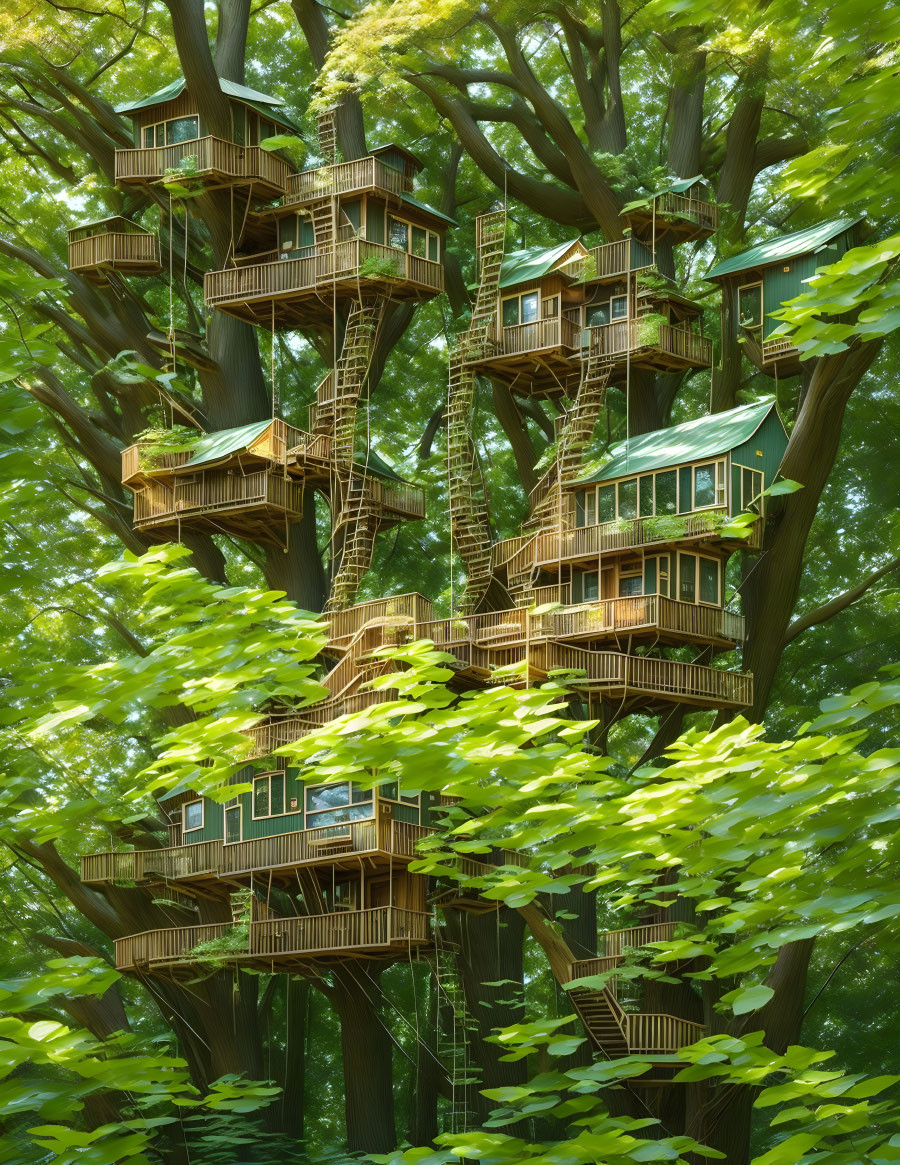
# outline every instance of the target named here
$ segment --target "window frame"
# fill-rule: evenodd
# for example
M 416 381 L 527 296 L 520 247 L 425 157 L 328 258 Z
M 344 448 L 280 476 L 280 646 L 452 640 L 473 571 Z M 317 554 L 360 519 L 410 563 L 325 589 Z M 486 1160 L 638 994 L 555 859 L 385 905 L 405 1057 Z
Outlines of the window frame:
M 199 114 L 187 114 L 168 118 L 141 126 L 141 132 L 142 148 L 146 149 L 163 148 L 184 144 L 191 141 L 197 141 L 201 139 Z M 169 123 L 192 119 L 197 123 L 197 134 L 192 138 L 187 138 L 180 142 L 167 143 L 165 139 L 167 135 L 165 128 Z M 146 145 L 146 134 L 148 130 L 152 130 L 154 143 L 150 146 Z M 158 131 L 162 127 L 162 142 L 157 142 Z
M 374 820 L 376 816 L 375 808 L 375 789 L 359 790 L 369 795 L 367 800 L 353 801 L 353 788 L 359 784 L 350 780 L 343 782 L 323 782 L 313 785 L 305 785 L 303 799 L 304 829 L 323 828 L 337 829 L 342 828 L 348 828 L 358 821 Z M 309 809 L 307 800 L 308 796 L 317 789 L 326 788 L 333 788 L 343 783 L 347 785 L 348 793 L 348 801 L 343 805 L 333 805 L 318 809 Z M 349 818 L 345 821 L 326 825 L 317 825 L 309 818 L 314 818 L 321 814 L 329 813 L 363 804 L 371 805 L 371 813 L 369 817 L 355 818 Z
M 390 212 L 386 215 L 385 236 L 386 241 L 384 245 L 418 259 L 429 262 L 440 263 L 441 259 L 441 242 L 440 237 L 436 232 L 413 221 L 404 219 Z M 405 249 L 394 245 L 390 241 L 392 221 L 407 226 L 407 245 Z M 413 229 L 425 231 L 425 256 L 420 256 L 415 254 L 412 249 Z M 429 257 L 431 238 L 436 241 L 437 253 L 437 258 L 433 260 Z
M 525 290 L 508 295 L 501 296 L 500 315 L 501 327 L 519 327 L 541 322 L 542 298 L 540 289 Z M 522 301 L 526 298 L 534 298 L 536 302 L 536 314 L 534 319 L 525 321 L 522 317 Z M 504 306 L 510 302 L 517 302 L 517 322 L 513 324 L 504 323 Z
M 764 306 L 764 292 L 763 283 L 762 279 L 744 284 L 738 285 L 737 292 L 736 315 L 739 328 L 754 332 L 761 331 L 765 317 Z M 752 325 L 743 324 L 741 316 L 741 294 L 744 290 L 759 288 L 759 323 Z
M 740 497 L 740 509 L 745 512 L 749 511 L 751 505 L 758 501 L 760 515 L 762 512 L 764 500 L 762 496 L 765 485 L 765 476 L 763 471 L 752 467 L 734 463 L 736 468 L 740 471 L 739 491 Z M 744 473 L 754 474 L 759 480 L 759 488 L 752 498 L 745 500 L 744 489 Z
M 254 776 L 250 793 L 251 820 L 267 820 L 274 817 L 283 817 L 299 811 L 292 811 L 285 808 L 288 802 L 286 787 L 286 772 L 282 770 L 273 770 Z M 269 812 L 262 814 L 256 814 L 256 785 L 263 780 L 268 780 L 268 800 Z M 272 812 L 272 777 L 281 779 L 282 785 L 282 811 L 278 813 Z
M 205 822 L 205 809 L 202 797 L 185 803 L 182 810 L 182 834 L 203 829 Z M 186 825 L 188 809 L 195 805 L 200 805 L 200 821 L 199 825 L 189 827 Z
M 617 479 L 596 483 L 579 491 L 582 496 L 580 528 L 595 525 L 602 525 L 609 521 L 633 521 L 660 516 L 686 517 L 692 514 L 727 506 L 727 461 L 723 456 L 659 469 L 634 473 Z M 714 499 L 710 504 L 698 505 L 696 501 L 696 470 L 708 466 L 712 466 Z M 659 495 L 657 477 L 674 473 L 675 481 L 675 510 L 659 512 Z M 636 482 L 636 512 L 634 517 L 622 518 L 620 497 L 621 486 Z M 601 489 L 613 490 L 614 514 L 612 518 L 600 519 L 599 493 Z M 641 499 L 648 490 L 644 483 L 652 477 L 652 513 L 642 513 Z M 683 508 L 685 491 L 682 487 L 682 476 L 685 471 L 690 471 L 690 496 L 687 509 Z
M 230 844 L 239 844 L 243 840 L 243 808 L 239 798 L 235 798 L 230 802 L 226 803 L 223 809 L 223 845 Z M 238 836 L 236 840 L 232 841 L 228 841 L 228 814 L 237 811 L 238 817 Z
M 696 605 L 719 609 L 723 608 L 723 570 L 721 561 L 708 555 L 698 554 L 696 578 L 697 582 L 696 595 Z M 702 577 L 701 562 L 710 562 L 716 567 L 717 589 L 716 601 L 702 599 Z

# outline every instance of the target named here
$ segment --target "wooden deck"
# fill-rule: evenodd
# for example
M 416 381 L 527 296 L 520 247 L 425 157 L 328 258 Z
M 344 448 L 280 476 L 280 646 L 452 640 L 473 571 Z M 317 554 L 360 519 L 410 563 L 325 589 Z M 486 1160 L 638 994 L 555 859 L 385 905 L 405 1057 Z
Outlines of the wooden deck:
M 243 474 L 222 468 L 175 476 L 169 481 L 150 481 L 135 492 L 133 521 L 136 529 L 145 530 L 165 539 L 177 537 L 183 524 L 212 533 L 223 532 L 283 546 L 286 540 L 286 527 L 303 516 L 303 483 L 266 470 Z
M 799 351 L 794 340 L 791 336 L 779 336 L 768 339 L 764 339 L 761 344 L 762 360 L 764 364 L 784 361 L 790 363 L 792 367 L 799 364 Z
M 488 329 L 487 339 L 475 346 L 470 342 L 462 347 L 464 363 L 509 384 L 518 392 L 524 394 L 535 392 L 557 395 L 574 390 L 581 373 L 581 329 L 569 319 L 557 317 L 518 325 Z
M 659 324 L 658 340 L 650 345 L 640 341 L 640 319 L 633 319 L 589 327 L 589 349 L 592 357 L 610 357 L 623 362 L 629 357 L 635 366 L 677 370 L 692 367 L 709 367 L 712 363 L 712 340 L 695 332 L 667 324 Z
M 152 275 L 162 271 L 157 235 L 143 232 L 108 232 L 68 241 L 68 266 L 70 270 L 91 276 L 109 269 L 133 275 Z
M 227 878 L 319 865 L 359 869 L 361 859 L 372 868 L 388 865 L 393 859 L 415 859 L 419 841 L 435 831 L 428 827 L 381 817 L 348 823 L 344 825 L 302 830 L 224 845 L 221 840 L 180 845 L 155 850 L 103 852 L 81 856 L 81 880 L 86 884 L 99 885 L 118 882 L 153 883 L 184 880 L 188 881 Z
M 520 581 L 526 581 L 538 567 L 551 568 L 559 563 L 596 562 L 599 554 L 650 546 L 671 544 L 681 546 L 689 542 L 707 542 L 723 544 L 718 531 L 726 511 L 724 505 L 697 512 L 663 518 L 639 518 L 629 522 L 612 522 L 589 526 L 546 530 L 496 543 L 492 546 L 492 569 L 496 572 L 505 567 L 510 584 L 514 586 Z M 745 541 L 734 539 L 735 548 L 758 549 L 761 545 L 763 523 L 757 522 L 751 528 L 751 537 Z
M 176 170 L 185 158 L 196 158 L 196 174 L 184 175 L 185 181 L 198 177 L 205 187 L 249 186 L 254 195 L 268 200 L 285 194 L 293 170 L 289 163 L 280 157 L 257 146 L 243 146 L 211 135 L 172 145 L 148 148 L 117 149 L 115 153 L 115 182 L 144 185 L 162 180 L 168 170 Z
M 632 272 L 648 268 L 654 265 L 653 256 L 649 249 L 636 239 L 623 239 L 598 246 L 590 249 L 587 260 L 577 259 L 565 265 L 562 269 L 565 273 L 588 284 L 614 278 L 623 277 Z
M 718 208 L 715 203 L 685 194 L 679 194 L 669 191 L 657 195 L 644 207 L 635 208 L 625 213 L 625 217 L 634 231 L 642 236 L 648 235 L 655 229 L 658 240 L 667 236 L 681 243 L 707 237 L 718 229 Z
M 329 627 L 329 645 L 340 645 L 358 633 L 368 623 L 376 619 L 399 617 L 409 617 L 414 624 L 421 624 L 433 619 L 433 602 L 417 592 L 412 592 L 380 599 L 363 602 L 343 610 L 330 613 L 328 617 Z
M 333 314 L 332 294 L 381 295 L 397 300 L 425 300 L 443 292 L 444 280 L 442 264 L 357 237 L 330 245 L 305 248 L 297 258 L 280 259 L 205 273 L 204 296 L 206 304 L 258 325 L 271 328 L 273 315 L 276 327 L 318 321 Z M 368 263 L 371 274 L 361 270 Z
M 302 171 L 289 177 L 282 205 L 298 204 L 317 201 L 335 195 L 370 192 L 396 200 L 403 194 L 412 191 L 412 182 L 400 171 L 386 164 L 375 156 Z
M 224 961 L 248 964 L 264 970 L 287 969 L 303 961 L 315 962 L 326 956 L 386 958 L 407 955 L 411 948 L 429 942 L 430 914 L 397 907 L 386 906 L 327 914 L 249 922 L 246 926 L 247 938 L 246 947 L 220 957 Z M 176 974 L 180 971 L 202 969 L 202 957 L 192 953 L 199 944 L 226 937 L 235 927 L 234 922 L 152 930 L 115 940 L 116 969 L 153 974 Z

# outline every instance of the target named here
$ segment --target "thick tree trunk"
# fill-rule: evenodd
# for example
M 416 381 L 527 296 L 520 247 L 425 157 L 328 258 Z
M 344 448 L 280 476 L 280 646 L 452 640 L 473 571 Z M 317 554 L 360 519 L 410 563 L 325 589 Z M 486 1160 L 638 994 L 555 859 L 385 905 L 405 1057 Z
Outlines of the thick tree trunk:
M 347 1148 L 352 1152 L 387 1153 L 396 1146 L 392 1078 L 392 1043 L 383 1019 L 380 980 L 381 970 L 355 968 L 351 965 L 335 968 L 331 998 L 341 1022 L 341 1043 L 343 1060 Z

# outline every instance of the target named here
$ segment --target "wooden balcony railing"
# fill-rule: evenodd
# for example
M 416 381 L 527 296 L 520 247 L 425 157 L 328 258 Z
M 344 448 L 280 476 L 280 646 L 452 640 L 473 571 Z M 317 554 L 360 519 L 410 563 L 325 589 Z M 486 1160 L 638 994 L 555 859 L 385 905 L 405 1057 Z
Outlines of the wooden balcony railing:
M 604 523 L 598 525 L 540 531 L 526 539 L 512 539 L 494 545 L 492 561 L 495 568 L 505 562 L 510 583 L 528 578 L 536 567 L 564 561 L 591 558 L 608 551 L 625 550 L 655 544 L 676 542 L 686 539 L 715 538 L 728 507 L 721 505 L 687 514 Z M 745 544 L 750 549 L 761 546 L 762 529 L 760 521 L 751 526 L 751 535 Z
M 293 716 L 273 718 L 247 730 L 246 734 L 254 743 L 251 759 L 267 756 L 279 748 L 294 742 L 311 731 L 336 719 L 341 716 L 361 712 L 378 704 L 387 702 L 396 698 L 396 692 L 392 689 L 374 689 L 376 690 L 355 691 L 332 700 L 328 699 Z
M 256 299 L 283 298 L 316 290 L 337 282 L 360 279 L 363 292 L 369 279 L 407 284 L 434 294 L 443 291 L 443 268 L 441 264 L 391 247 L 357 238 L 319 249 L 304 257 L 230 268 L 206 273 L 204 277 L 204 295 L 207 305 L 220 306 Z M 360 273 L 360 269 L 368 260 L 380 260 L 385 268 L 369 276 Z
M 717 230 L 718 220 L 718 209 L 716 204 L 696 198 L 671 192 L 667 192 L 656 196 L 656 207 L 657 215 L 685 217 L 713 231 Z
M 219 923 L 177 928 L 168 928 L 147 931 L 115 940 L 115 956 L 116 968 L 120 970 L 131 970 L 157 962 L 170 961 L 184 961 L 189 952 L 199 944 L 223 937 L 232 927 L 233 923 Z
M 150 879 L 178 879 L 218 873 L 221 867 L 222 841 L 208 841 L 144 851 L 110 851 L 81 856 L 81 880 L 86 883 L 105 883 L 119 881 L 139 882 Z
M 207 136 L 167 146 L 116 150 L 115 155 L 115 177 L 117 182 L 150 181 L 162 178 L 168 170 L 176 170 L 185 158 L 196 158 L 196 174 L 213 173 L 227 178 L 257 182 L 272 189 L 273 193 L 285 193 L 292 172 L 290 164 L 277 155 L 254 146 L 244 146 L 212 136 Z
M 777 360 L 796 357 L 800 353 L 792 336 L 778 336 L 762 340 L 761 350 L 763 363 L 769 363 Z
M 299 518 L 303 510 L 303 484 L 263 470 L 246 475 L 221 470 L 205 472 L 194 476 L 175 477 L 171 483 L 152 481 L 134 496 L 134 527 L 157 524 L 181 517 L 266 506 Z
M 299 831 L 230 844 L 222 847 L 222 874 L 237 875 L 314 863 L 323 859 L 383 853 L 398 857 L 414 858 L 419 841 L 434 832 L 432 828 L 394 820 L 369 819 L 339 825 Z
M 633 927 L 607 932 L 603 936 L 603 947 L 604 957 L 620 956 L 626 948 L 639 948 L 653 942 L 670 942 L 674 935 L 676 923 L 666 922 Z
M 313 201 L 333 195 L 373 189 L 397 196 L 412 190 L 412 181 L 402 173 L 373 156 L 305 171 L 290 176 L 286 195 L 283 200 L 284 205 Z
M 566 274 L 590 282 L 596 279 L 605 279 L 624 275 L 631 271 L 640 270 L 654 265 L 653 255 L 649 248 L 636 239 L 631 238 L 607 243 L 590 249 L 588 257 L 576 259 L 564 265 L 562 269 Z
M 624 1030 L 629 1052 L 635 1054 L 663 1055 L 672 1053 L 701 1039 L 708 1033 L 703 1025 L 665 1014 L 634 1012 L 624 1012 Z
M 497 355 L 517 355 L 550 348 L 564 347 L 575 351 L 579 346 L 579 330 L 569 319 L 557 317 L 518 325 L 502 327 L 500 334 Z
M 425 514 L 425 495 L 423 489 L 406 483 L 388 482 L 370 475 L 367 483 L 366 492 L 374 503 L 386 509 L 411 518 L 423 518 Z
M 391 906 L 319 915 L 272 920 L 252 924 L 250 931 L 250 949 L 252 954 L 259 956 L 301 955 L 336 951 L 381 948 L 427 941 L 430 915 L 424 913 Z
M 659 324 L 657 337 L 649 342 L 640 338 L 640 319 L 630 319 L 590 327 L 588 342 L 592 356 L 624 356 L 630 352 L 654 352 L 674 360 L 683 361 L 700 366 L 709 366 L 712 362 L 712 340 L 692 331 L 667 324 Z
M 683 635 L 688 638 L 723 640 L 742 642 L 744 638 L 744 617 L 713 606 L 689 603 L 656 594 L 592 601 L 567 610 L 550 612 L 532 619 L 532 633 L 548 635 L 558 638 L 587 637 L 608 631 L 617 632 L 635 631 L 643 627 Z M 556 588 L 542 588 L 550 592 Z
M 361 630 L 365 624 L 375 619 L 405 616 L 411 618 L 414 624 L 425 623 L 433 618 L 433 602 L 416 592 L 356 604 L 346 610 L 329 613 L 329 641 L 334 642 L 351 637 Z
M 98 234 L 68 242 L 68 268 L 73 271 L 96 268 L 103 265 L 148 267 L 159 266 L 159 246 L 156 234 L 140 232 L 111 233 Z

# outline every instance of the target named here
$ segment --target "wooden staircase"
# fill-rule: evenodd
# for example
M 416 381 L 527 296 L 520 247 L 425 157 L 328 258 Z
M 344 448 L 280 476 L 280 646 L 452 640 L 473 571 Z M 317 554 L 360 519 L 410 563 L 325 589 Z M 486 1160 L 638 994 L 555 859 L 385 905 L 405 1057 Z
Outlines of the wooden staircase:
M 613 1059 L 627 1056 L 630 1052 L 624 1029 L 624 1012 L 609 989 L 598 991 L 586 989 L 577 989 L 568 993 L 572 1004 L 590 1040 L 606 1057 Z
M 448 472 L 451 536 L 466 569 L 467 585 L 458 607 L 463 614 L 474 611 L 490 584 L 491 532 L 489 512 L 475 446 L 470 431 L 475 399 L 476 376 L 467 361 L 490 344 L 504 250 L 506 209 L 479 216 L 476 222 L 476 240 L 479 281 L 469 329 L 459 337 L 450 357 L 447 416 Z
M 332 454 L 338 473 L 348 470 L 354 459 L 357 406 L 366 382 L 373 357 L 378 330 L 384 314 L 386 302 L 382 296 L 353 301 L 348 315 L 342 348 L 334 373 L 333 412 L 331 419 L 333 436 Z M 316 421 L 318 425 L 325 421 L 325 417 L 320 417 L 317 409 Z

